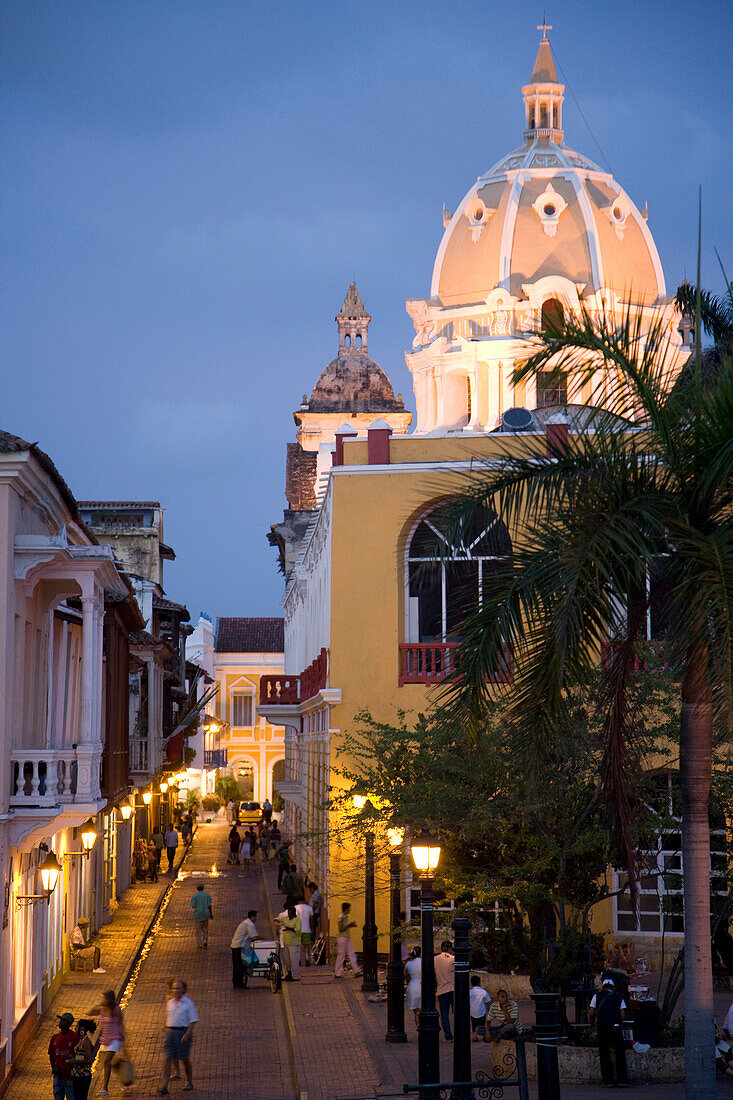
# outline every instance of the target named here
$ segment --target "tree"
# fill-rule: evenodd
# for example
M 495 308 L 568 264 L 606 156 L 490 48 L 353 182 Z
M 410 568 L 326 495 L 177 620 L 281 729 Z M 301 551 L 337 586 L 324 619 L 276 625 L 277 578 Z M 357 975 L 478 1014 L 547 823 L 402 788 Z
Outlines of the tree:
M 638 662 L 634 649 L 645 634 L 648 615 L 664 603 L 669 637 L 680 672 L 680 762 L 683 820 L 687 1097 L 707 1100 L 715 1094 L 714 1065 L 710 1056 L 713 1016 L 709 891 L 710 862 L 708 805 L 716 716 L 728 730 L 733 642 L 733 365 L 729 354 L 721 354 L 717 370 L 704 378 L 699 343 L 684 387 L 673 386 L 675 371 L 661 320 L 646 328 L 639 314 L 625 316 L 617 327 L 582 310 L 536 336 L 536 348 L 517 373 L 518 380 L 543 370 L 566 372 L 579 385 L 595 386 L 602 372 L 604 411 L 589 409 L 583 427 L 527 459 L 506 454 L 500 470 L 487 470 L 465 487 L 454 514 L 457 539 L 480 508 L 492 507 L 515 534 L 512 554 L 483 595 L 482 604 L 463 624 L 454 677 L 446 687 L 446 700 L 479 729 L 477 717 L 496 689 L 490 674 L 500 668 L 508 644 L 516 667 L 509 703 L 510 713 L 524 721 L 524 742 L 538 790 L 542 782 L 542 751 L 568 716 L 568 688 L 586 681 L 606 640 L 614 639 L 602 684 L 606 709 L 602 790 L 634 888 L 637 867 L 634 838 L 633 741 L 629 727 L 629 694 Z
M 401 714 L 398 725 L 376 722 L 367 711 L 360 714 L 357 727 L 345 733 L 342 758 L 352 762 L 338 770 L 345 786 L 332 797 L 348 811 L 352 790 L 368 791 L 385 825 L 429 826 L 442 838 L 441 887 L 470 917 L 491 923 L 497 902 L 514 955 L 528 965 L 533 984 L 538 990 L 553 982 L 547 971 L 547 944 L 566 939 L 575 925 L 585 937 L 589 935 L 588 915 L 593 906 L 610 895 L 605 873 L 614 852 L 608 814 L 600 796 L 599 767 L 603 749 L 603 717 L 595 702 L 599 677 L 597 673 L 582 690 L 575 691 L 568 710 L 569 725 L 558 728 L 551 744 L 542 747 L 543 784 L 539 791 L 530 783 L 518 732 L 500 704 L 486 707 L 481 742 L 477 743 L 451 713 L 436 708 L 410 722 Z M 667 753 L 673 753 L 678 714 L 670 699 L 671 673 L 642 672 L 630 702 L 637 748 L 659 764 Z M 641 766 L 633 779 L 641 811 L 635 823 L 635 836 L 661 828 L 663 816 L 651 810 L 653 784 Z

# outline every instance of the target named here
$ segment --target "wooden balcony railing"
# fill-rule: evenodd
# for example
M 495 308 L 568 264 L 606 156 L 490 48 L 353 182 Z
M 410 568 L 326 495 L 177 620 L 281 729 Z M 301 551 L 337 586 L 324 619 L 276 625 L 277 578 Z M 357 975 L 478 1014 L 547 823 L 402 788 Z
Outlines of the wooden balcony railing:
M 318 657 L 298 676 L 284 674 L 274 675 L 264 675 L 260 677 L 260 705 L 289 705 L 298 704 L 314 696 L 327 685 L 328 669 L 328 650 L 322 647 Z
M 452 655 L 458 644 L 454 642 L 443 642 L 439 643 L 403 643 L 399 644 L 400 662 L 399 687 L 408 684 L 427 684 L 436 683 L 446 679 L 454 673 L 455 667 Z M 498 683 L 510 683 L 512 679 L 512 660 L 508 647 L 505 647 L 500 670 L 491 680 Z

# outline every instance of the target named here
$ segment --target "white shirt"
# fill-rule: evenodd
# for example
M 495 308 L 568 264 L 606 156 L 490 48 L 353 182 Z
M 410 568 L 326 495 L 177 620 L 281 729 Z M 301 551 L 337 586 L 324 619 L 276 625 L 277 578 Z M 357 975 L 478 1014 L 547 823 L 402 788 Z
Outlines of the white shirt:
M 470 1013 L 473 1018 L 482 1018 L 486 1013 L 486 1006 L 492 1001 L 487 991 L 480 986 L 472 986 L 469 993 L 470 1007 Z
M 86 942 L 84 938 L 84 935 L 78 923 L 75 927 L 72 937 L 72 941 L 75 946 L 79 946 L 81 947 L 86 946 Z
M 197 1013 L 193 1002 L 188 996 L 184 994 L 179 1001 L 174 998 L 170 998 L 166 1003 L 166 1027 L 185 1027 L 198 1021 Z
M 166 847 L 177 847 L 179 838 L 177 831 L 173 829 L 169 829 L 165 834 L 164 838 Z
M 729 1035 L 733 1036 L 733 1005 L 732 1003 L 727 1013 L 723 1024 L 723 1028 Z
M 308 903 L 300 902 L 295 905 L 297 916 L 301 918 L 302 933 L 311 933 L 313 915 L 313 909 Z
M 246 918 L 237 927 L 235 931 L 230 945 L 232 949 L 240 948 L 246 950 L 253 939 L 257 938 L 259 934 L 254 923 L 250 918 Z

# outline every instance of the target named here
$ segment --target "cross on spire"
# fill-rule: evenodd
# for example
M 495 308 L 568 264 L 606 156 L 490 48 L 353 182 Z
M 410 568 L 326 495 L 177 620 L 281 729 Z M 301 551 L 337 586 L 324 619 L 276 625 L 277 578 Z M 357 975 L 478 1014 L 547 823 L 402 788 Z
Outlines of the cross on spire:
M 542 38 L 545 40 L 547 39 L 547 31 L 553 29 L 553 26 L 546 23 L 546 13 L 543 13 L 543 24 L 537 25 L 537 29 L 543 32 Z

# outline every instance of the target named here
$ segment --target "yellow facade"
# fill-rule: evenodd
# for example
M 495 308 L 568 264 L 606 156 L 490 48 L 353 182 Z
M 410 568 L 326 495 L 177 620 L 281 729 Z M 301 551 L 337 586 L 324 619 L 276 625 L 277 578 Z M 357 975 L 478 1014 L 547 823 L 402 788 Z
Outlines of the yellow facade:
M 227 751 L 227 762 L 233 778 L 246 781 L 252 776 L 252 799 L 260 802 L 273 797 L 273 771 L 278 776 L 278 766 L 283 767 L 285 754 L 284 731 L 282 725 L 274 725 L 257 714 L 256 706 L 261 675 L 276 675 L 283 672 L 282 654 L 264 653 L 216 654 L 215 678 L 220 687 L 216 705 L 216 716 L 228 723 L 220 735 L 220 746 Z

